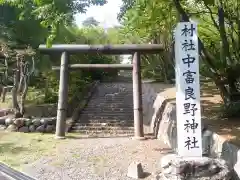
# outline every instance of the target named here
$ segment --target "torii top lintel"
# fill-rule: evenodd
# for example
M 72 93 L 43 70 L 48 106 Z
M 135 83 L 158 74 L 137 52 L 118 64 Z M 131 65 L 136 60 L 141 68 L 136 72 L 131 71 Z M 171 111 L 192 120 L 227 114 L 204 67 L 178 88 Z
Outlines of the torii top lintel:
M 82 44 L 84 45 L 78 44 L 55 44 L 48 48 L 46 45 L 40 45 L 39 48 L 40 52 L 44 54 L 49 54 L 57 52 L 59 53 L 63 52 L 76 53 L 93 53 L 112 54 L 132 54 L 136 52 L 142 53 L 145 54 L 150 54 L 148 53 L 155 54 L 160 53 L 164 51 L 164 47 L 162 45 L 158 44 L 131 44 L 111 45 L 88 45 Z

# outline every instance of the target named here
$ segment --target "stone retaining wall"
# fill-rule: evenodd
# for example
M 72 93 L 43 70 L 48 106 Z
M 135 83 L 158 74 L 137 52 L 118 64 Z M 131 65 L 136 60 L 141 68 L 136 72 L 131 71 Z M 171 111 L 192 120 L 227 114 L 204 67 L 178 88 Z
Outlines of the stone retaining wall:
M 46 105 L 42 105 L 31 107 L 26 108 L 27 113 L 24 116 L 24 118 L 15 118 L 11 111 L 12 110 L 6 109 L 0 110 L 0 130 L 3 130 L 11 132 L 17 132 L 15 131 L 27 133 L 30 132 L 51 133 L 55 132 L 56 123 L 57 105 L 58 104 L 48 104 Z M 69 117 L 66 121 L 66 131 L 69 131 L 74 121 L 75 121 L 79 114 L 81 110 L 85 107 L 99 82 L 97 81 L 88 85 L 83 93 L 85 94 L 84 98 L 80 100 L 76 98 L 75 100 L 69 102 L 68 113 L 68 117 Z
M 174 150 L 176 151 L 177 145 L 177 140 L 176 117 L 176 107 L 174 102 L 169 99 L 162 93 L 156 93 L 150 84 L 143 84 L 143 107 L 145 108 L 144 121 L 147 131 L 147 133 L 151 132 L 159 139 L 163 140 L 167 144 Z M 222 137 L 215 133 L 211 131 L 204 125 L 202 125 L 203 135 L 203 151 L 206 156 L 217 158 L 221 158 L 227 161 L 231 167 L 235 170 L 235 179 L 240 180 L 240 152 L 238 147 L 226 141 Z M 151 100 L 155 97 L 154 104 Z

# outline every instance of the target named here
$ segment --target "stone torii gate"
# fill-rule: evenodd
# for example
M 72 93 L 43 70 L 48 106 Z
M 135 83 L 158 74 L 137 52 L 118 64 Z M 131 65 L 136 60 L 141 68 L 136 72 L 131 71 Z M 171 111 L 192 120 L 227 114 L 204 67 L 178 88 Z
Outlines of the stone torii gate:
M 132 76 L 133 84 L 133 99 L 134 109 L 133 107 L 134 115 L 134 138 L 139 139 L 144 138 L 143 125 L 142 95 L 141 78 L 141 70 L 140 53 L 149 53 L 154 54 L 159 53 L 165 51 L 162 45 L 155 44 L 139 45 L 90 45 L 57 44 L 49 48 L 45 45 L 40 45 L 39 49 L 42 54 L 61 53 L 61 67 L 53 67 L 54 70 L 60 70 L 59 96 L 58 103 L 57 117 L 55 137 L 59 139 L 65 138 L 65 130 L 67 114 L 68 90 L 68 73 L 69 69 L 97 69 L 101 68 L 106 69 L 133 70 Z M 133 64 L 69 64 L 69 55 L 78 53 L 99 53 L 112 55 L 117 54 L 133 54 Z

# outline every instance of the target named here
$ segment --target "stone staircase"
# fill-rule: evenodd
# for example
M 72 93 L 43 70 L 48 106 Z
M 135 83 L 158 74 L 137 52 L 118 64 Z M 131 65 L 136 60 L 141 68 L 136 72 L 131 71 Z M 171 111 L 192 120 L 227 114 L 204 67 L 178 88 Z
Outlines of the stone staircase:
M 82 112 L 78 121 L 76 121 L 72 128 L 72 132 L 77 132 L 83 134 L 89 135 L 108 136 L 132 136 L 134 132 L 133 109 L 133 104 L 132 83 L 131 79 L 125 77 L 123 78 L 121 77 L 113 82 L 104 82 L 100 83 L 88 104 L 86 108 Z

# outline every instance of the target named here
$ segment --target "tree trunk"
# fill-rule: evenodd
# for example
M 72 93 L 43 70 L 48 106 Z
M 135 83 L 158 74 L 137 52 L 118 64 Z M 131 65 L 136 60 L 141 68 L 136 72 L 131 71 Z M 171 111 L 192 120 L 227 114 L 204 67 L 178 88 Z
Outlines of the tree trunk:
M 12 102 L 15 113 L 15 114 L 20 113 L 20 110 L 18 102 L 18 88 L 20 77 L 20 68 L 19 59 L 17 58 L 16 68 L 14 74 L 14 79 L 13 77 L 14 84 L 12 90 Z
M 13 76 L 15 76 L 14 79 L 14 85 L 12 91 L 12 102 L 15 113 L 20 112 L 19 106 L 18 104 L 18 100 L 17 95 L 18 97 L 18 90 L 17 92 L 18 88 L 18 80 L 17 82 L 18 76 L 18 71 L 15 72 L 17 73 Z
M 20 104 L 20 111 L 21 115 L 24 115 L 25 111 L 25 101 L 28 89 L 28 76 L 26 75 L 23 79 L 23 83 L 24 87 L 23 85 L 23 90 L 21 95 Z
M 2 90 L 3 88 L 2 93 L 2 101 L 4 104 L 6 97 L 7 91 L 7 87 L 3 87 Z
M 230 103 L 230 94 L 226 86 L 227 86 L 227 84 L 222 82 L 223 81 L 218 80 L 214 80 L 215 83 L 220 92 L 220 96 L 221 96 L 224 103 L 225 104 L 226 104 Z
M 4 86 L 0 85 L 0 98 L 2 95 L 3 87 Z

